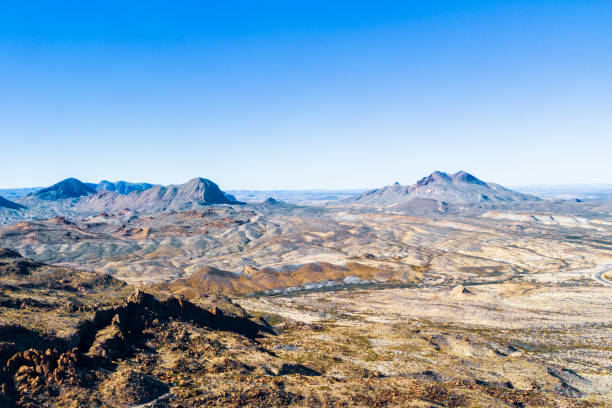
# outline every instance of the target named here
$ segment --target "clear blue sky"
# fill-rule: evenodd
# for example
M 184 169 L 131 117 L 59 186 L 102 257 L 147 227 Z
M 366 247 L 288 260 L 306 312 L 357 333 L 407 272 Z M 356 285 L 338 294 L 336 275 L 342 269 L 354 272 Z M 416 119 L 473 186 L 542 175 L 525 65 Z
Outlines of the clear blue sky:
M 49 185 L 70 175 L 89 182 L 101 179 L 179 183 L 196 176 L 210 177 L 226 189 L 370 188 L 398 181 L 406 185 L 434 170 L 466 170 L 486 180 L 509 184 L 612 182 L 612 1 L 294 1 L 4 1 L 0 5 L 0 188 Z

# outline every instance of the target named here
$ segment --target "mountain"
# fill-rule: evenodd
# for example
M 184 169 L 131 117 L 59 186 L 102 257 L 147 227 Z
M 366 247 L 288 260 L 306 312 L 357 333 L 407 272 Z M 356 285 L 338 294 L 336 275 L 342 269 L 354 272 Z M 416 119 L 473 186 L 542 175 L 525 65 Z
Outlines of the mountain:
M 284 201 L 280 200 L 278 200 L 272 197 L 269 197 L 261 203 L 260 206 L 268 208 L 283 208 L 287 207 L 287 205 Z
M 76 198 L 95 193 L 97 191 L 90 186 L 74 178 L 68 178 L 57 183 L 49 187 L 39 190 L 28 195 L 40 199 L 54 201 L 69 198 Z
M 512 203 L 530 201 L 540 201 L 537 197 L 507 189 L 497 184 L 483 181 L 463 170 L 452 174 L 436 171 L 421 179 L 411 186 L 405 186 L 398 183 L 376 189 L 349 199 L 343 202 L 377 206 L 411 209 L 422 208 L 443 211 L 443 207 L 449 204 L 460 204 L 464 205 L 488 203 Z
M 111 182 L 106 180 L 102 180 L 96 187 L 96 191 L 109 191 L 116 192 L 120 194 L 126 195 L 134 191 L 144 191 L 149 189 L 153 187 L 153 184 L 145 183 L 132 183 L 124 181 Z
M 0 208 L 17 209 L 21 209 L 26 208 L 25 206 L 18 204 L 8 200 L 1 196 L 0 197 Z
M 276 199 L 272 197 L 268 197 L 263 201 L 259 203 L 253 204 L 254 208 L 255 208 L 266 213 L 286 210 L 295 208 L 296 206 L 293 204 L 288 204 L 281 200 Z
M 80 201 L 79 208 L 84 211 L 99 211 L 129 209 L 141 211 L 162 211 L 166 209 L 173 209 L 180 210 L 192 208 L 198 206 L 217 204 L 243 204 L 224 192 L 213 181 L 203 178 L 194 178 L 186 183 L 178 185 L 161 186 L 157 185 L 142 191 L 135 190 L 127 195 L 112 191 L 101 191 Z

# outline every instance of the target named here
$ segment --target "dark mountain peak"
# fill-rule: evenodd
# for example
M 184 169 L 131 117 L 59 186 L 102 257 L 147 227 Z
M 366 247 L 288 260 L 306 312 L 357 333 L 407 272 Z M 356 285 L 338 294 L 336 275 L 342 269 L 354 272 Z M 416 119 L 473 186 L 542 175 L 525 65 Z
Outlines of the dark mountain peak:
M 435 183 L 452 183 L 453 179 L 445 172 L 436 171 L 416 182 L 416 186 L 424 186 L 429 185 Z
M 6 199 L 4 197 L 0 196 L 0 208 L 4 208 L 15 209 L 15 210 L 20 209 L 27 208 L 24 206 L 16 203 Z
M 68 198 L 75 198 L 92 194 L 96 192 L 93 188 L 75 178 L 68 178 L 48 187 L 40 190 L 32 194 L 36 197 L 47 200 L 56 200 Z
M 486 187 L 488 187 L 487 183 L 486 183 L 472 175 L 462 170 L 461 170 L 451 176 L 452 180 L 457 183 L 474 184 Z

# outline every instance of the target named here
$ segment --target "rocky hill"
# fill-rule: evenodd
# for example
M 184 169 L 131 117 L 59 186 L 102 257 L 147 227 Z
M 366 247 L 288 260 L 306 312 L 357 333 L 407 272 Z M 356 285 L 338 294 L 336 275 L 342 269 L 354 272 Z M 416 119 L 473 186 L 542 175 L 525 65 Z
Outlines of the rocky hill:
M 195 271 L 187 278 L 177 279 L 168 284 L 159 284 L 158 287 L 189 298 L 195 298 L 211 292 L 219 292 L 230 296 L 243 295 L 250 295 L 254 293 L 263 293 L 267 294 L 284 293 L 301 290 L 309 290 L 335 287 L 348 284 L 364 284 L 381 281 L 399 283 L 415 282 L 419 279 L 413 274 L 408 274 L 403 271 L 374 267 L 356 262 L 349 262 L 345 265 L 336 265 L 324 262 L 318 262 L 293 266 L 282 270 L 266 267 L 258 270 L 252 267 L 246 268 L 247 273 L 242 274 L 234 273 L 209 266 L 206 266 Z
M 4 197 L 0 196 L 0 208 L 4 208 L 16 210 L 25 208 L 25 206 L 19 204 L 6 199 Z
M 405 186 L 397 183 L 367 192 L 344 201 L 348 203 L 361 204 L 371 206 L 390 207 L 418 209 L 433 209 L 441 211 L 448 205 L 460 205 L 489 204 L 532 202 L 539 201 L 537 197 L 510 190 L 497 184 L 483 181 L 468 173 L 461 171 L 453 174 L 437 171 L 411 185 Z
M 296 206 L 292 204 L 288 204 L 281 200 L 276 199 L 272 197 L 267 197 L 264 201 L 260 203 L 254 204 L 254 207 L 263 212 L 270 212 L 286 210 L 293 210 Z
M 95 193 L 95 189 L 75 178 L 68 178 L 48 187 L 29 194 L 28 197 L 30 197 L 38 199 L 54 201 L 71 198 L 76 198 Z

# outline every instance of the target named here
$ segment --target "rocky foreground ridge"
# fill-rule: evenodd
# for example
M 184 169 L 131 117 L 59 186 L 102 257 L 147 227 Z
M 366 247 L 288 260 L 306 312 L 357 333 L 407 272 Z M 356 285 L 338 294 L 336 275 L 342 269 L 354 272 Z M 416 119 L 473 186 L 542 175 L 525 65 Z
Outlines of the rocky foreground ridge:
M 250 342 L 265 333 L 274 333 L 268 324 L 251 320 L 244 311 L 225 298 L 219 298 L 217 302 L 196 304 L 173 296 L 161 297 L 132 288 L 107 275 L 50 266 L 24 259 L 14 251 L 0 249 L 1 291 L 0 299 L 0 406 L 40 406 L 70 404 L 63 396 L 67 393 L 75 398 L 73 406 L 122 406 L 148 402 L 168 392 L 168 385 L 144 373 L 123 368 L 117 361 L 142 352 L 154 334 L 174 335 L 167 325 L 190 325 L 208 330 L 232 332 Z
M 409 340 L 415 349 L 393 349 L 393 360 L 402 361 L 401 376 L 385 364 L 388 358 L 373 350 L 397 344 L 389 339 L 373 343 L 362 332 L 336 319 L 329 322 L 307 323 L 267 312 L 254 317 L 223 295 L 201 294 L 190 301 L 150 288 L 137 289 L 106 275 L 49 265 L 28 260 L 13 251 L 0 249 L 0 406 L 19 407 L 185 407 L 189 406 L 304 407 L 321 406 L 360 407 L 409 406 L 476 407 L 480 406 L 525 407 L 574 406 L 582 395 L 569 381 L 587 381 L 569 371 L 544 366 L 539 361 L 520 356 L 512 346 L 489 342 L 469 333 L 452 335 L 446 328 L 427 325 L 393 325 L 393 332 Z M 444 366 L 453 367 L 462 364 L 454 355 L 457 343 L 470 348 L 477 359 L 469 365 L 470 375 L 460 377 L 454 371 L 442 372 Z M 515 375 L 510 382 L 491 379 L 490 368 L 502 362 Z M 424 365 L 417 353 L 425 353 L 433 363 Z M 600 407 L 601 403 L 581 401 L 587 406 Z

